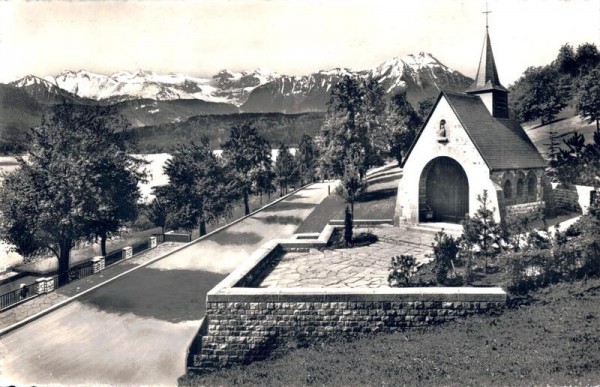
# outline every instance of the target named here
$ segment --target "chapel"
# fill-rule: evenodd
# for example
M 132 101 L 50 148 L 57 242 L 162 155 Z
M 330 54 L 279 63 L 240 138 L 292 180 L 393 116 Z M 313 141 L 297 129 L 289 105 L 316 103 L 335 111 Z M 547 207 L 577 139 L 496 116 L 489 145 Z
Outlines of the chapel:
M 477 73 L 474 83 L 462 93 L 441 91 L 433 108 L 404 159 L 403 167 L 403 177 L 400 182 L 395 216 L 398 223 L 448 222 L 457 224 L 468 216 L 473 216 L 480 206 L 477 197 L 486 191 L 497 221 L 511 214 L 524 214 L 532 218 L 542 217 L 544 209 L 544 172 L 546 163 L 524 130 L 511 114 L 508 107 L 508 90 L 501 84 L 495 62 L 487 25 Z

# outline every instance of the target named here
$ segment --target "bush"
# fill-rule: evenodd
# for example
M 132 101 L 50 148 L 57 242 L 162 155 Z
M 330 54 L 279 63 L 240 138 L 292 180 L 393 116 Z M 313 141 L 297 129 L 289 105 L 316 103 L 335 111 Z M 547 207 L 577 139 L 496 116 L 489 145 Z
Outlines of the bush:
M 417 269 L 416 260 L 414 256 L 410 255 L 401 255 L 399 256 L 392 257 L 391 266 L 388 277 L 388 281 L 389 285 L 393 287 L 408 286 L 410 282 L 410 278 L 414 275 Z
M 508 271 L 510 280 L 509 289 L 512 293 L 523 294 L 538 287 L 547 285 L 555 281 L 558 277 L 555 267 L 554 260 L 550 250 L 543 250 L 534 249 L 525 251 L 509 253 L 508 260 Z
M 442 230 L 435 235 L 435 242 L 432 246 L 435 259 L 435 263 L 436 281 L 440 284 L 447 284 L 448 272 L 453 268 L 453 262 L 457 255 L 458 251 L 458 245 L 456 240 L 451 236 L 449 236 Z

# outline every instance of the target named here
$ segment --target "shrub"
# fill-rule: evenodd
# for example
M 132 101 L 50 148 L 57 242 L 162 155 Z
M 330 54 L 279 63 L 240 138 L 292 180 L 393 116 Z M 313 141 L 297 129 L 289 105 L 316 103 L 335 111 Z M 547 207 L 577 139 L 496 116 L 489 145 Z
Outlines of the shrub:
M 486 272 L 488 271 L 488 260 L 493 259 L 501 252 L 504 234 L 503 228 L 494 220 L 494 211 L 488 198 L 487 190 L 483 190 L 483 195 L 478 195 L 477 199 L 480 204 L 480 206 L 473 217 L 465 219 L 462 223 L 463 227 L 463 234 L 461 238 L 461 256 L 467 258 L 468 263 L 467 267 L 470 267 L 470 260 L 473 258 L 466 255 L 471 254 L 484 260 Z
M 510 282 L 509 286 L 509 290 L 518 294 L 522 294 L 541 286 L 544 286 L 556 281 L 558 277 L 555 267 L 555 262 L 550 250 L 543 250 L 533 249 L 524 251 L 509 253 L 508 260 L 508 270 Z
M 435 235 L 435 242 L 432 246 L 435 259 L 435 263 L 436 281 L 440 284 L 447 284 L 447 280 L 448 272 L 453 268 L 453 262 L 457 255 L 458 251 L 458 245 L 456 240 L 451 236 L 449 236 L 442 230 Z
M 402 255 L 398 256 L 392 257 L 391 266 L 388 277 L 388 282 L 390 286 L 394 287 L 407 286 L 410 282 L 410 278 L 413 276 L 417 269 L 415 256 L 410 255 Z

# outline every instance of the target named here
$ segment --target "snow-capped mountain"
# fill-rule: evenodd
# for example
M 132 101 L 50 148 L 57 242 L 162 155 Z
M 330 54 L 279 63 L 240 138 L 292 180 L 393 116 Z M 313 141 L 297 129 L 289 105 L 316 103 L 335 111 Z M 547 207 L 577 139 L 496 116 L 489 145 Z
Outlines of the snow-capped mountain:
M 363 76 L 367 74 L 363 72 L 354 72 L 345 68 L 337 68 L 332 70 L 322 71 L 306 76 L 282 76 L 253 90 L 247 100 L 241 107 L 242 110 L 248 112 L 281 112 L 292 113 L 314 111 L 321 111 L 325 110 L 325 105 L 329 98 L 330 89 L 345 76 Z
M 66 71 L 58 75 L 43 77 L 48 82 L 80 97 L 113 102 L 118 102 L 137 99 L 171 100 L 186 99 L 197 99 L 209 102 L 228 103 L 238 106 L 244 103 L 250 92 L 256 87 L 275 79 L 279 75 L 263 70 L 258 70 L 249 73 L 245 72 L 237 73 L 224 70 L 211 78 L 203 78 L 171 73 L 166 75 L 162 75 L 142 70 L 132 73 L 124 71 L 108 75 L 98 74 L 83 70 L 75 71 Z
M 401 89 L 406 89 L 408 98 L 413 104 L 427 97 L 435 97 L 441 89 L 458 91 L 462 91 L 472 83 L 471 79 L 444 65 L 429 53 L 420 54 L 394 58 L 385 62 L 373 69 L 361 71 L 352 71 L 348 69 L 335 69 L 327 71 L 322 71 L 306 76 L 282 76 L 253 90 L 247 100 L 241 107 L 242 111 L 253 112 L 280 112 L 293 113 L 309 111 L 325 111 L 331 87 L 346 75 L 363 78 L 370 77 L 377 79 L 389 97 Z
M 325 110 L 331 88 L 345 76 L 377 79 L 389 97 L 401 89 L 405 89 L 409 100 L 413 105 L 427 97 L 435 97 L 441 89 L 461 91 L 471 84 L 471 79 L 444 65 L 428 52 L 391 59 L 372 69 L 359 71 L 342 68 L 337 68 L 302 76 L 287 76 L 261 69 L 250 72 L 233 72 L 225 69 L 208 78 L 196 77 L 174 73 L 163 75 L 141 70 L 133 73 L 122 71 L 107 76 L 86 71 L 66 71 L 58 75 L 41 78 L 30 76 L 14 82 L 15 86 L 20 87 L 44 103 L 56 103 L 69 98 L 79 98 L 83 101 L 94 100 L 106 104 L 144 100 L 153 100 L 159 102 L 191 100 L 230 105 L 246 112 L 273 112 L 294 113 Z M 211 114 L 215 107 L 221 113 L 231 110 L 210 106 L 203 114 Z M 184 115 L 175 117 L 180 120 L 187 119 Z M 140 104 L 150 106 L 145 101 Z
M 46 104 L 55 104 L 68 102 L 73 103 L 85 104 L 89 102 L 82 98 L 65 90 L 46 80 L 33 75 L 29 75 L 11 83 L 12 86 L 19 88 L 32 97 L 39 103 Z

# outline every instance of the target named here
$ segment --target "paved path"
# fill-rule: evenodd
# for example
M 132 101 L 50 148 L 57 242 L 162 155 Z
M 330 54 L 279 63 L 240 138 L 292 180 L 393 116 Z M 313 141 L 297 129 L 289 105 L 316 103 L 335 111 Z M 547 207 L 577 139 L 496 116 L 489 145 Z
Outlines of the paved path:
M 154 249 L 142 253 L 129 260 L 117 264 L 105 269 L 101 273 L 84 278 L 66 285 L 56 291 L 33 298 L 28 301 L 6 310 L 0 313 L 0 329 L 5 328 L 40 312 L 69 298 L 137 266 L 143 263 L 165 254 L 181 246 L 181 243 L 168 242 L 159 245 Z
M 209 290 L 259 246 L 271 238 L 291 236 L 302 221 L 327 194 L 327 184 L 316 184 L 235 225 L 228 229 L 150 265 L 139 269 L 86 295 L 66 306 L 0 338 L 0 384 L 107 384 L 120 385 L 159 384 L 174 385 L 184 372 L 187 347 L 196 333 L 205 309 L 205 294 Z
M 378 242 L 368 246 L 346 249 L 325 250 L 321 251 L 312 249 L 307 253 L 286 253 L 272 272 L 263 281 L 259 287 L 367 287 L 372 288 L 389 287 L 387 279 L 392 256 L 407 254 L 413 255 L 421 263 L 430 262 L 431 246 L 433 235 L 420 233 L 390 226 L 381 226 L 368 230 L 380 238 Z M 356 229 L 355 234 L 366 231 L 366 229 Z

